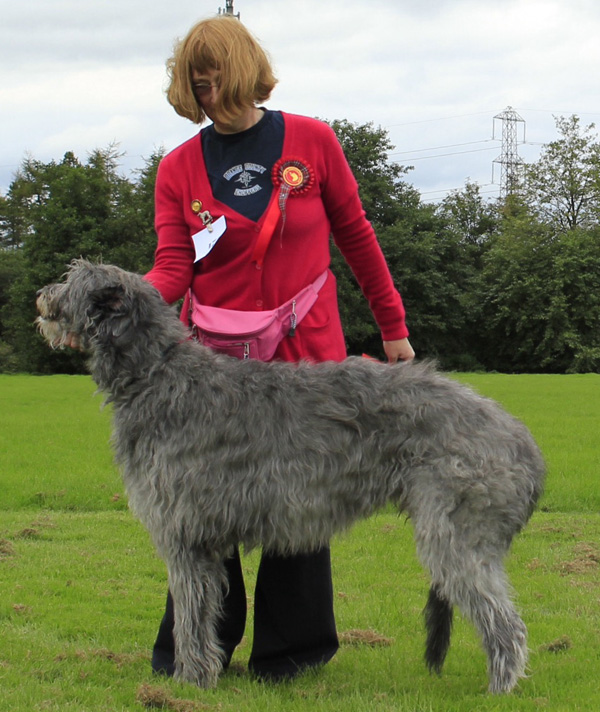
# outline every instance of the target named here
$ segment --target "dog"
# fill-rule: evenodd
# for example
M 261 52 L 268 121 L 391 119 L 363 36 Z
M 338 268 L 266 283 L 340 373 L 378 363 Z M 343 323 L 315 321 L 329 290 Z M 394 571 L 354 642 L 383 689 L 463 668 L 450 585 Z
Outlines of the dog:
M 391 502 L 411 519 L 418 556 L 432 580 L 424 613 L 427 632 L 425 660 L 430 671 L 440 673 L 449 645 L 454 605 L 458 607 L 478 629 L 488 660 L 489 691 L 496 693 L 510 692 L 525 673 L 527 657 L 526 628 L 510 598 L 503 561 L 513 538 L 528 521 L 542 492 L 545 472 L 543 457 L 526 427 L 493 402 L 439 373 L 429 363 L 386 364 L 358 357 L 322 364 L 245 361 L 217 354 L 193 340 L 175 312 L 143 277 L 112 266 L 80 260 L 72 262 L 63 283 L 46 286 L 37 293 L 38 328 L 53 349 L 70 343 L 74 334 L 89 357 L 90 374 L 113 407 L 113 445 L 133 512 L 143 522 L 167 567 L 175 613 L 176 677 L 206 687 L 215 686 L 222 667 L 222 652 L 216 633 L 226 581 L 223 562 L 236 544 L 285 554 L 310 551 L 327 544 L 334 535 Z

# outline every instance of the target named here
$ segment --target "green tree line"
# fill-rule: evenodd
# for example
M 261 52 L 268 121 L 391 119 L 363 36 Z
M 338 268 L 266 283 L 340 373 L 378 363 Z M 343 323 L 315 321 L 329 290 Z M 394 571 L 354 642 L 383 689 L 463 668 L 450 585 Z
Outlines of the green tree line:
M 371 124 L 356 125 L 344 120 L 331 122 L 357 178 L 365 211 L 374 225 L 396 283 L 404 299 L 411 339 L 419 357 L 434 357 L 445 369 L 567 373 L 600 372 L 600 146 L 593 125 L 582 126 L 577 116 L 556 119 L 557 139 L 543 147 L 538 161 L 525 167 L 522 179 L 505 199 L 485 200 L 477 184 L 469 183 L 436 204 L 425 204 L 407 178 L 409 169 L 387 160 L 392 147 L 386 131 Z M 151 266 L 156 240 L 153 227 L 153 191 L 160 150 L 149 157 L 140 171 L 126 178 L 119 171 L 119 152 L 113 146 L 93 152 L 84 163 L 70 152 L 59 162 L 42 163 L 27 157 L 4 196 L 0 196 L 0 372 L 75 373 L 85 369 L 81 355 L 68 350 L 50 352 L 35 331 L 35 293 L 42 285 L 59 279 L 71 259 L 82 256 L 143 273 Z M 383 356 L 378 329 L 349 269 L 334 246 L 332 266 L 338 280 L 342 315 L 349 353 Z

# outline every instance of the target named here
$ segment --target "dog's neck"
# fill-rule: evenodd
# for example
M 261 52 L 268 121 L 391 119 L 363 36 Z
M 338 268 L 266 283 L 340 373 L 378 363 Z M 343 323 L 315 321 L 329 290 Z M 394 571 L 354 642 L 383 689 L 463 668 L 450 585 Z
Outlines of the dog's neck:
M 116 402 L 124 397 L 131 398 L 133 390 L 145 388 L 148 381 L 164 368 L 176 352 L 178 347 L 187 341 L 187 335 L 183 337 L 180 329 L 176 335 L 158 342 L 149 341 L 143 352 L 143 359 L 140 359 L 140 351 L 134 352 L 134 348 L 120 348 L 115 346 L 114 342 L 109 344 L 96 343 L 93 349 L 89 365 L 91 375 L 101 391 L 108 395 L 107 402 Z

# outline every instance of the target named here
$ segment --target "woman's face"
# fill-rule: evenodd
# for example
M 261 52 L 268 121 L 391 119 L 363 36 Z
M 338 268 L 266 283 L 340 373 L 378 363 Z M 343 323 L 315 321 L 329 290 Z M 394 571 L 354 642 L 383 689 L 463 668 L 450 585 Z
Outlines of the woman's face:
M 219 91 L 220 73 L 215 69 L 207 69 L 202 72 L 192 68 L 192 84 L 195 97 L 207 117 L 216 123 L 215 118 L 215 102 Z
M 239 113 L 235 118 L 220 116 L 216 104 L 220 88 L 220 82 L 221 76 L 219 70 L 209 68 L 202 71 L 192 69 L 191 76 L 193 89 L 196 100 L 208 118 L 213 121 L 215 128 L 219 133 L 228 134 L 237 133 L 249 128 L 259 121 L 263 114 L 255 107 L 240 108 Z

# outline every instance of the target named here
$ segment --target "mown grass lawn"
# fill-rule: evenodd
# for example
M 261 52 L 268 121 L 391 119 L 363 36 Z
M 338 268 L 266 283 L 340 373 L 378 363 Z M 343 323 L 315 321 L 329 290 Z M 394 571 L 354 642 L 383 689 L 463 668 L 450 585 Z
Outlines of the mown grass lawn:
M 415 557 L 410 523 L 387 510 L 332 543 L 338 627 L 344 644 L 335 659 L 325 669 L 280 686 L 258 684 L 244 673 L 252 631 L 237 652 L 232 671 L 224 675 L 217 689 L 208 691 L 151 676 L 149 653 L 162 612 L 166 588 L 165 567 L 155 554 L 145 531 L 126 509 L 126 499 L 109 451 L 110 418 L 88 377 L 0 376 L 0 452 L 2 460 L 0 517 L 0 711 L 29 712 L 34 710 L 91 711 L 143 710 L 152 706 L 175 710 L 268 710 L 353 711 L 600 710 L 600 694 L 596 680 L 600 664 L 600 501 L 597 433 L 600 411 L 600 376 L 518 376 L 463 374 L 455 376 L 500 401 L 529 425 L 545 453 L 549 467 L 548 487 L 539 511 L 514 545 L 507 566 L 530 637 L 530 675 L 511 696 L 488 696 L 485 659 L 471 625 L 457 616 L 450 653 L 442 677 L 429 676 L 422 662 L 424 637 L 421 613 L 429 584 Z M 250 608 L 256 553 L 245 558 Z

